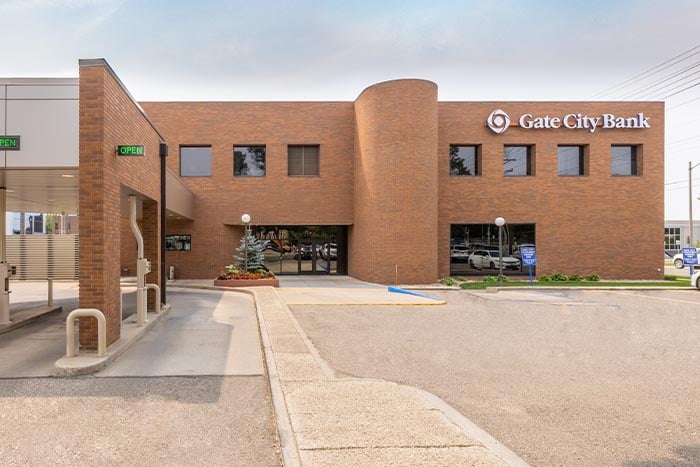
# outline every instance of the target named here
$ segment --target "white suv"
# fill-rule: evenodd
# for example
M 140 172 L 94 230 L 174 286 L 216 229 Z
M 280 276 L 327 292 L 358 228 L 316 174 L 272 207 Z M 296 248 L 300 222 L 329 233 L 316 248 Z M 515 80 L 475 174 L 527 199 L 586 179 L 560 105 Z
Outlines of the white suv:
M 679 269 L 683 269 L 685 266 L 683 260 L 683 256 L 682 252 L 677 254 L 673 256 L 673 262 L 676 268 Z M 698 256 L 700 259 L 700 248 L 696 248 L 697 254 L 698 252 Z M 697 265 L 693 267 L 697 268 L 699 266 Z

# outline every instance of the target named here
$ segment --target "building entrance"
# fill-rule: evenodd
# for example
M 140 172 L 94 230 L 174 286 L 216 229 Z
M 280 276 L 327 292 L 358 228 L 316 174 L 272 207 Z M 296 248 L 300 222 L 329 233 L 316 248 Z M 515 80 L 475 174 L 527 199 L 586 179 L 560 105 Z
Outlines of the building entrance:
M 347 228 L 343 226 L 259 226 L 254 228 L 254 235 L 263 242 L 264 263 L 268 270 L 276 274 L 288 275 L 292 274 L 297 275 L 307 274 L 314 275 L 337 274 L 347 274 Z

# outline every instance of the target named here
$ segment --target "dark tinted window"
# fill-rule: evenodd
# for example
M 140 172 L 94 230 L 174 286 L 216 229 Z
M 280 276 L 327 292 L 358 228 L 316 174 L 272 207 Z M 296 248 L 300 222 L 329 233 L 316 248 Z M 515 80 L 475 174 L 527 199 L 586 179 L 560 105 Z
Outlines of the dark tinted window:
M 266 172 L 266 150 L 265 146 L 234 146 L 234 176 L 247 176 L 252 177 L 265 176 Z
M 480 159 L 479 155 L 480 151 L 478 146 L 464 146 L 450 145 L 450 174 L 456 176 L 473 176 L 480 175 Z
M 584 175 L 584 150 L 583 146 L 558 146 L 558 176 L 577 176 Z
M 636 146 L 611 146 L 611 174 L 614 176 L 634 176 L 638 174 L 637 157 L 637 150 Z
M 201 146 L 199 147 L 180 147 L 180 175 L 184 177 L 191 176 L 195 176 L 206 177 L 211 176 L 211 147 L 207 146 L 205 147 Z
M 288 146 L 288 175 L 293 176 L 300 176 L 319 175 L 319 146 Z
M 531 146 L 506 146 L 504 149 L 504 176 L 526 176 L 531 175 L 532 171 L 531 170 L 532 163 L 531 158 Z

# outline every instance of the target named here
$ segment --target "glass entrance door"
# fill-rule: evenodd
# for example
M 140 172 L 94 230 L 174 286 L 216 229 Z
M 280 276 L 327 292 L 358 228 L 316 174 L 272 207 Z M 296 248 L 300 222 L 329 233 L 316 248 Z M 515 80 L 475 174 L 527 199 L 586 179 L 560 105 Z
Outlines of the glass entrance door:
M 302 238 L 297 241 L 296 248 L 296 254 L 298 262 L 298 270 L 299 274 L 314 274 L 326 272 L 319 267 L 319 258 L 320 260 L 319 250 L 322 244 L 317 238 Z

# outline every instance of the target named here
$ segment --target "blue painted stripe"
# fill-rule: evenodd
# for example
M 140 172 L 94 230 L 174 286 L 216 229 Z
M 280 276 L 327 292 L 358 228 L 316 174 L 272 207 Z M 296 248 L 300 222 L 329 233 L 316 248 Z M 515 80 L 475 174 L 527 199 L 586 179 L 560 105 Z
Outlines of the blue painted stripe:
M 427 295 L 393 286 L 389 286 L 388 289 L 389 292 L 406 294 L 424 298 L 429 299 L 435 301 L 442 301 L 442 299 L 437 298 Z

